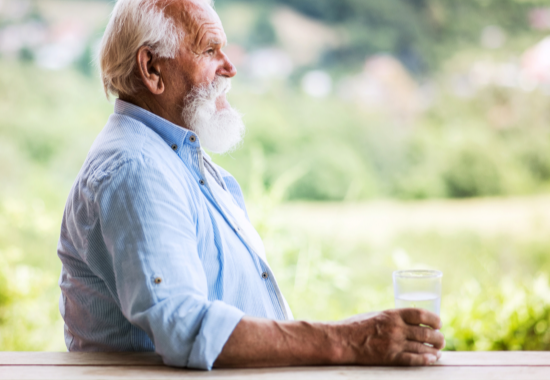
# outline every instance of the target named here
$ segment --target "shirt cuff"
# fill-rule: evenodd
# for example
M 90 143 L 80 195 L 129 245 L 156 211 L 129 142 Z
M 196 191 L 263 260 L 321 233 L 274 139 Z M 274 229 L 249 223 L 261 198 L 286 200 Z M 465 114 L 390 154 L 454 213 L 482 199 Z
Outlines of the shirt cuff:
M 202 320 L 200 329 L 192 348 L 187 367 L 192 368 L 211 370 L 215 361 L 219 355 L 229 337 L 244 315 L 242 311 L 236 308 L 220 301 L 213 301 Z

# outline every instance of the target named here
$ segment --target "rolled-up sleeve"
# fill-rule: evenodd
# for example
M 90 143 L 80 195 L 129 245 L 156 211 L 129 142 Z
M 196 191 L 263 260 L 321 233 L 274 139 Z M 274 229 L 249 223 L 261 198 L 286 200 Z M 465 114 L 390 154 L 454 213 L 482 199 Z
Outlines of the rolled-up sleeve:
M 97 180 L 95 198 L 99 216 L 99 225 L 108 257 L 100 258 L 107 261 L 110 269 L 103 276 L 114 276 L 115 292 L 123 314 L 130 322 L 144 330 L 154 343 L 156 351 L 167 365 L 203 369 L 210 369 L 236 326 L 244 315 L 239 309 L 219 301 L 209 301 L 206 276 L 200 260 L 197 244 L 197 205 L 193 204 L 189 195 L 191 184 L 173 180 L 174 173 L 159 167 L 143 158 L 123 162 L 110 173 L 104 173 L 103 178 Z

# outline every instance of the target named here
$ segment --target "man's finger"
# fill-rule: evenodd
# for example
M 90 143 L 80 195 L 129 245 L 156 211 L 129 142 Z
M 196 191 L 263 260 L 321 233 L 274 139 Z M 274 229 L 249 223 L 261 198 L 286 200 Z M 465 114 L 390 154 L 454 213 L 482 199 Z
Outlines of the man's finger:
M 435 314 L 426 310 L 422 309 L 410 308 L 400 309 L 400 314 L 403 320 L 408 324 L 414 325 L 418 325 L 422 324 L 431 327 L 436 330 L 441 328 L 441 321 L 439 317 Z
M 414 341 L 422 343 L 426 343 L 431 344 L 434 348 L 439 349 L 443 349 L 445 342 L 443 334 L 439 331 L 431 329 L 426 327 L 414 326 L 409 326 L 406 330 L 406 336 L 408 340 Z
M 407 366 L 416 366 L 429 365 L 434 363 L 437 361 L 437 357 L 431 354 L 416 354 L 407 352 L 403 352 L 398 354 L 395 360 L 394 364 L 398 365 Z
M 441 352 L 437 349 L 419 342 L 411 341 L 406 341 L 403 347 L 403 351 L 406 352 L 418 354 L 431 354 L 437 357 L 438 359 L 441 355 Z

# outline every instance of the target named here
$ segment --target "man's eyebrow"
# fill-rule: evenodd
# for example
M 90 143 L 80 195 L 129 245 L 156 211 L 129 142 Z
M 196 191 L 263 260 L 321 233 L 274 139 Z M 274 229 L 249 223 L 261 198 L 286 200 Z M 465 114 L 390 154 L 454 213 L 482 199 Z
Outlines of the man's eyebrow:
M 213 38 L 208 41 L 209 46 L 210 45 L 224 45 L 224 42 L 222 40 L 215 38 Z

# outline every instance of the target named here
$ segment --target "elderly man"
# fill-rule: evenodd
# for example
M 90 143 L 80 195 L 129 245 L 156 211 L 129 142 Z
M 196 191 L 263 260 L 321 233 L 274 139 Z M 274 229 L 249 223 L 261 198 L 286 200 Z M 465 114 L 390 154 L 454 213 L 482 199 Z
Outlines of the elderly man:
M 220 20 L 207 0 L 118 0 L 103 39 L 100 54 L 101 75 L 106 92 L 117 96 L 114 113 L 94 143 L 69 195 L 63 219 L 58 254 L 62 262 L 60 310 L 65 321 L 65 339 L 69 351 L 156 351 L 168 365 L 204 369 L 215 367 L 245 367 L 338 364 L 380 365 L 424 365 L 436 362 L 444 345 L 438 316 L 416 308 L 361 315 L 335 323 L 295 321 L 267 261 L 261 239 L 248 220 L 241 190 L 233 177 L 212 162 L 202 148 L 218 153 L 228 152 L 242 139 L 244 127 L 238 113 L 230 107 L 225 96 L 236 70 L 223 51 L 226 39 Z

